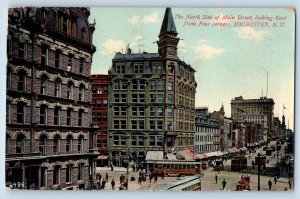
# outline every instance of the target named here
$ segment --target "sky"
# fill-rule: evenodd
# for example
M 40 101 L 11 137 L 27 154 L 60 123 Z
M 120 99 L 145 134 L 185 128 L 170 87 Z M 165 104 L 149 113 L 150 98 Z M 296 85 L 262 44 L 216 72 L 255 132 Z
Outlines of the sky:
M 179 58 L 192 66 L 196 71 L 195 75 L 197 84 L 195 106 L 208 106 L 210 112 L 220 109 L 223 102 L 226 117 L 230 117 L 230 102 L 234 97 L 241 96 L 245 99 L 256 99 L 264 96 L 275 99 L 274 116 L 282 117 L 283 107 L 287 123 L 292 130 L 294 126 L 294 87 L 295 25 L 294 10 L 286 8 L 266 8 L 262 9 L 252 8 L 171 8 L 180 41 L 178 47 L 178 54 Z M 166 8 L 142 8 L 138 7 L 132 8 L 91 8 L 90 22 L 96 22 L 96 29 L 93 35 L 93 42 L 97 49 L 93 57 L 92 74 L 106 74 L 111 65 L 113 56 L 117 52 L 124 52 L 128 43 L 134 53 L 143 52 L 157 52 L 157 41 L 164 14 Z M 251 22 L 251 26 L 242 26 L 246 22 Z M 217 23 L 230 26 L 213 26 Z

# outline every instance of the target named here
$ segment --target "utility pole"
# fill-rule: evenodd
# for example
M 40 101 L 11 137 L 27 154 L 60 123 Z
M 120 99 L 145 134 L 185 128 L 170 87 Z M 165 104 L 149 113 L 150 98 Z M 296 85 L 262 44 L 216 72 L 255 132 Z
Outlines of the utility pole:
M 261 156 L 259 152 L 257 155 L 257 160 L 258 174 L 258 191 L 260 191 L 260 170 Z

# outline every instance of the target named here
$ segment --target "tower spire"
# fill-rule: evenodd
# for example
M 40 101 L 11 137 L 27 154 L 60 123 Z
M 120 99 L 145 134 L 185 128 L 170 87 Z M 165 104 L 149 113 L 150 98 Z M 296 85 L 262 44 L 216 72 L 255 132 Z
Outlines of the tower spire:
M 163 20 L 163 21 L 160 32 L 159 37 L 165 33 L 173 33 L 177 34 L 177 32 L 173 17 L 172 13 L 171 8 L 167 7 L 169 8 L 166 8 L 165 14 Z

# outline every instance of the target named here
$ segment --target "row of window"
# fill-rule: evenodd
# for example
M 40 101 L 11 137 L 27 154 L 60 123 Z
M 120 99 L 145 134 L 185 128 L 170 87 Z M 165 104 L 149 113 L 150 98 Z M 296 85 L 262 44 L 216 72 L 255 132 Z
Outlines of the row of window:
M 195 137 L 195 141 L 198 142 L 208 142 L 215 141 L 219 141 L 220 139 L 221 138 L 210 135 L 196 135 Z
M 164 103 L 164 94 L 162 93 L 150 93 L 150 102 L 153 103 Z M 131 96 L 131 102 L 134 103 L 145 103 L 145 94 L 143 93 L 132 93 Z M 116 93 L 118 94 L 114 94 L 114 102 L 117 103 L 127 103 L 127 94 L 123 93 Z M 167 103 L 172 104 L 173 104 L 173 96 L 172 94 L 168 94 L 168 96 Z
M 183 119 L 193 121 L 195 120 L 194 116 L 194 112 L 189 111 L 191 110 L 178 109 L 178 117 L 179 119 Z
M 74 139 L 73 139 L 72 135 L 68 135 L 65 141 L 65 151 L 61 151 L 63 150 L 61 147 L 61 142 L 63 141 L 59 135 L 55 135 L 54 139 L 52 141 L 47 139 L 47 136 L 43 134 L 39 139 L 39 151 L 41 155 L 45 156 L 48 154 L 59 154 L 63 152 L 63 153 L 70 154 L 74 153 L 73 148 L 73 143 Z M 15 153 L 20 154 L 24 154 L 26 153 L 25 149 L 26 145 L 26 139 L 24 135 L 23 134 L 19 134 L 16 139 L 16 149 Z M 76 153 L 83 153 L 84 147 L 84 139 L 82 135 L 80 135 L 77 141 L 77 149 Z M 6 139 L 6 146 L 7 152 L 9 152 L 11 140 L 9 136 L 7 134 Z M 48 151 L 50 146 L 49 142 L 52 142 L 52 152 Z
M 144 68 L 143 63 L 137 63 L 133 65 L 133 72 L 136 74 L 143 74 L 144 72 Z M 152 73 L 155 74 L 160 74 L 162 72 L 162 68 L 161 63 L 157 64 L 159 63 L 153 63 L 151 69 L 152 69 Z M 119 74 L 124 74 L 126 73 L 125 69 L 125 65 L 116 65 L 115 68 L 116 73 Z
M 54 67 L 57 68 L 62 68 L 62 64 L 66 61 L 67 65 L 67 68 L 63 70 L 74 72 L 75 62 L 75 58 L 73 54 L 69 54 L 67 57 L 63 56 L 62 51 L 60 50 L 56 50 L 53 52 L 54 54 L 54 59 L 55 59 L 54 63 Z M 49 53 L 53 51 L 49 51 L 49 46 L 48 46 L 44 44 L 39 48 L 41 48 L 40 61 L 41 66 L 48 66 L 49 64 Z M 16 39 L 12 41 L 18 43 L 17 56 L 22 59 L 27 59 L 28 57 L 28 46 L 26 42 L 18 42 Z M 83 74 L 84 69 L 85 65 L 85 62 L 83 58 L 79 58 L 79 74 Z M 11 44 L 12 46 L 11 41 L 8 41 L 8 53 L 11 54 L 13 50 Z
M 72 126 L 76 125 L 79 126 L 83 126 L 83 118 L 84 110 L 80 109 L 78 112 L 77 123 L 74 123 L 72 115 L 75 114 L 72 112 L 74 112 L 72 108 L 68 108 L 66 112 L 67 114 L 66 121 L 66 125 L 68 126 Z M 26 122 L 26 108 L 27 110 L 26 104 L 22 102 L 18 102 L 17 105 L 17 118 L 16 122 L 20 124 L 25 124 Z M 40 118 L 39 124 L 42 125 L 47 125 L 49 124 L 48 119 L 48 111 L 49 109 L 47 105 L 41 105 L 40 107 L 39 120 Z M 53 113 L 53 125 L 60 126 L 62 117 L 61 116 L 61 108 L 59 107 L 55 107 Z M 7 103 L 7 113 L 6 117 L 7 123 L 10 123 L 11 112 L 10 109 L 10 105 L 11 104 Z
M 147 86 L 147 84 L 145 80 L 143 79 L 138 80 L 134 79 L 132 81 L 124 80 L 115 80 L 113 84 L 114 86 L 113 85 L 114 90 L 126 90 L 129 88 L 132 90 L 145 90 Z M 160 80 L 153 80 L 151 81 L 150 82 L 150 89 L 153 90 L 164 90 L 164 81 Z M 173 89 L 173 82 L 171 81 L 169 81 L 167 85 L 167 90 L 172 91 Z M 131 82 L 131 87 L 130 85 Z
M 220 129 L 218 128 L 212 128 L 208 127 L 196 126 L 196 132 L 199 133 L 218 133 Z
M 186 98 L 182 96 L 179 95 L 177 99 L 178 100 L 178 104 L 182 106 L 191 107 L 195 107 L 194 102 L 194 100 L 192 99 Z
M 92 85 L 92 93 L 95 94 L 101 94 L 109 92 L 108 91 L 108 85 L 102 85 L 98 84 L 100 85 Z
M 62 174 L 61 170 L 62 170 L 60 166 L 55 166 L 53 170 L 53 183 L 54 185 L 58 185 L 61 183 L 60 179 L 61 181 Z M 65 176 L 65 180 L 67 183 L 71 183 L 76 179 L 73 179 L 74 168 L 72 164 L 68 164 L 66 168 Z M 77 180 L 83 180 L 84 176 L 84 164 L 82 163 L 78 165 L 78 169 Z
M 144 130 L 145 128 L 145 121 L 142 119 L 132 119 L 131 122 L 131 129 L 136 130 Z M 155 130 L 162 130 L 163 128 L 163 120 L 149 120 L 149 123 L 150 129 Z M 113 123 L 113 128 L 116 129 L 127 129 L 127 124 L 126 120 L 119 119 L 121 120 L 114 120 Z M 171 123 L 170 126 L 172 126 Z
M 218 151 L 219 149 L 219 145 L 205 144 L 203 145 L 195 145 L 195 149 L 196 153 L 211 151 Z
M 146 140 L 144 136 L 138 136 L 132 135 L 131 138 L 131 146 L 143 146 L 144 148 Z M 161 147 L 163 144 L 163 136 L 149 136 L 149 141 L 148 139 L 149 145 L 150 146 L 157 146 Z M 127 143 L 127 139 L 126 135 L 114 135 L 113 138 L 113 145 L 127 146 L 126 145 Z
M 27 76 L 26 71 L 22 70 L 18 72 L 17 87 L 17 91 L 20 92 L 26 92 L 26 88 Z M 47 75 L 43 75 L 40 80 L 40 94 L 43 95 L 51 95 L 48 91 L 49 83 Z M 54 82 L 54 91 L 53 96 L 57 97 L 61 97 L 62 89 L 62 82 L 60 78 L 57 78 Z M 67 85 L 67 98 L 72 100 L 74 97 L 74 83 L 70 80 Z M 85 86 L 82 84 L 80 84 L 78 94 L 78 101 L 84 101 L 84 96 Z M 8 70 L 7 75 L 7 89 L 11 89 L 12 87 L 11 88 L 12 75 L 10 70 Z
M 162 107 L 151 107 L 149 108 L 150 112 L 150 117 L 163 117 L 164 115 L 164 108 Z M 113 109 L 114 113 L 113 111 L 114 116 L 127 116 L 128 114 L 128 108 L 125 106 L 115 106 Z M 141 106 L 132 106 L 131 109 L 131 116 L 140 116 L 144 117 L 145 115 L 145 107 Z M 173 115 L 173 109 L 170 107 L 168 107 L 167 110 L 167 115 L 168 117 L 172 117 Z
M 193 131 L 194 131 L 194 123 L 183 122 L 179 121 L 178 124 L 178 130 Z
M 92 112 L 92 118 L 93 122 L 107 122 L 107 112 Z

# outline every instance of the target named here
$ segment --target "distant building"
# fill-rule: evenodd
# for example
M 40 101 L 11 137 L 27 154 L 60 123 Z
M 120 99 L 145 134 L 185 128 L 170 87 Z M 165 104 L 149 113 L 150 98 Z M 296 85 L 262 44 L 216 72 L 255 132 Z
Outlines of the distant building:
M 231 117 L 233 118 L 234 122 L 243 122 L 246 117 L 249 121 L 254 121 L 259 124 L 260 123 L 266 123 L 266 128 L 264 136 L 265 141 L 270 141 L 271 137 L 271 131 L 273 128 L 274 105 L 275 104 L 273 99 L 271 98 L 262 97 L 258 99 L 245 99 L 244 100 L 242 96 L 238 97 L 235 97 L 235 98 L 231 100 Z M 266 115 L 266 119 L 265 121 L 265 117 Z
M 195 71 L 192 67 L 179 59 L 177 55 L 177 47 L 179 40 L 171 10 L 167 7 L 164 17 L 159 36 L 158 45 L 158 53 L 134 53 L 128 46 L 125 54 L 117 52 L 112 61 L 112 66 L 109 72 L 109 79 L 110 83 L 108 101 L 108 143 L 110 159 L 114 165 L 125 166 L 131 160 L 138 162 L 145 160 L 146 152 L 150 150 L 163 150 L 165 154 L 173 148 L 178 146 L 189 147 L 193 146 L 193 142 L 195 129 L 195 98 L 196 84 L 194 75 Z
M 224 134 L 223 132 L 224 138 L 224 149 L 227 149 L 232 147 L 233 131 L 233 120 L 230 118 L 228 118 L 224 117 Z
M 224 135 L 224 121 L 225 113 L 223 103 L 219 111 L 215 111 L 209 114 L 210 118 L 214 119 L 219 121 L 220 127 L 220 141 L 219 146 L 220 144 L 220 150 L 224 151 L 223 150 L 225 149 L 226 137 Z
M 195 134 L 194 149 L 196 153 L 202 153 L 206 152 L 219 151 L 220 149 L 220 124 L 219 120 L 216 120 L 209 117 L 209 115 L 204 115 L 200 114 L 202 115 L 196 115 L 195 120 L 196 131 Z M 198 107 L 196 111 L 200 111 L 203 113 L 206 112 L 208 113 L 208 109 L 204 107 L 201 111 Z
M 98 154 L 95 142 L 97 131 L 91 124 L 91 111 L 90 107 L 91 95 L 90 86 L 91 88 L 90 75 L 92 58 L 95 48 L 92 44 L 92 36 L 96 24 L 88 24 L 88 18 L 90 13 L 88 8 L 41 8 L 26 7 L 22 8 L 8 8 L 7 63 L 6 122 L 6 173 L 5 177 L 6 183 L 22 183 L 24 189 L 55 189 L 59 187 L 64 189 L 85 188 L 95 175 L 96 169 L 96 161 Z
M 108 83 L 109 85 L 108 75 L 91 75 L 92 89 L 92 119 L 93 123 L 97 125 L 99 129 L 97 136 L 97 147 L 100 154 L 97 161 L 97 165 L 100 166 L 108 165 L 108 160 L 107 139 L 107 109 L 108 100 L 107 102 L 108 94 Z

